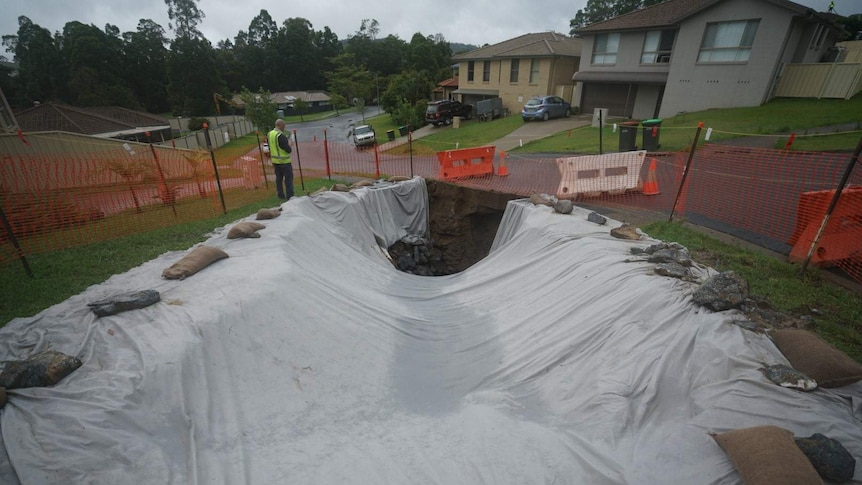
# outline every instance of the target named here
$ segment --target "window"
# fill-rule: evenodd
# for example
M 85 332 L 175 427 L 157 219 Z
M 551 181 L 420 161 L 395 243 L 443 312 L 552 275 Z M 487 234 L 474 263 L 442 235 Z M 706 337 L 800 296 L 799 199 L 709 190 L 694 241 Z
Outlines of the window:
M 538 82 L 540 66 L 540 59 L 531 59 L 530 75 L 529 84 L 537 84 Z
M 749 58 L 756 32 L 759 24 L 759 20 L 724 22 L 707 24 L 703 41 L 698 58 L 698 62 L 747 62 Z
M 648 31 L 645 38 L 641 61 L 642 64 L 666 63 L 670 62 L 671 53 L 675 37 L 675 31 L 671 30 L 663 31 Z
M 595 64 L 615 64 L 619 47 L 620 33 L 614 33 L 612 34 L 602 34 L 596 35 L 593 46 L 592 63 Z
M 491 61 L 483 61 L 483 82 L 490 82 Z
M 468 61 L 467 75 L 467 79 L 469 83 L 474 81 L 474 61 Z
M 811 41 L 809 45 L 809 49 L 818 50 L 821 48 L 826 37 L 827 29 L 823 24 L 818 24 L 812 37 Z
M 519 75 L 519 63 L 520 59 L 512 59 L 510 65 L 510 83 L 517 83 Z

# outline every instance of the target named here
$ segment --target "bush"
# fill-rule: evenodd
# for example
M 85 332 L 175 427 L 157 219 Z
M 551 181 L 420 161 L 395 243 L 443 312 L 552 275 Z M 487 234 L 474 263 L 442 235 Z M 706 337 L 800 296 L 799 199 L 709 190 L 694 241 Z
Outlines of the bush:
M 188 124 L 188 129 L 191 131 L 198 131 L 203 129 L 203 123 L 207 123 L 208 126 L 212 127 L 212 125 L 207 118 L 190 117 Z

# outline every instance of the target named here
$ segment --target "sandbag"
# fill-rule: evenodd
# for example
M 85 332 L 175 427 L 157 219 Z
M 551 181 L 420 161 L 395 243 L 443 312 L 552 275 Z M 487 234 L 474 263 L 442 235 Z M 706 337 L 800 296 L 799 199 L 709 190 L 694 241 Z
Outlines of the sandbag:
M 862 365 L 829 344 L 813 333 L 802 329 L 786 328 L 775 331 L 773 335 L 773 341 L 794 368 L 802 372 L 816 381 L 820 387 L 827 388 L 841 387 L 862 380 Z
M 203 245 L 197 247 L 179 261 L 163 271 L 162 277 L 168 279 L 183 279 L 196 273 L 213 263 L 217 261 L 228 257 L 227 253 L 217 248 Z
M 260 223 L 249 221 L 241 222 L 233 226 L 229 231 L 227 235 L 227 239 L 248 238 L 259 238 L 260 236 L 257 231 L 265 228 L 266 226 Z
M 280 209 L 269 209 L 263 208 L 258 211 L 256 216 L 256 220 L 267 220 L 275 218 L 282 214 Z
M 792 432 L 776 426 L 760 426 L 734 430 L 712 436 L 726 453 L 746 485 L 822 485 L 822 481 L 811 463 L 794 441 Z

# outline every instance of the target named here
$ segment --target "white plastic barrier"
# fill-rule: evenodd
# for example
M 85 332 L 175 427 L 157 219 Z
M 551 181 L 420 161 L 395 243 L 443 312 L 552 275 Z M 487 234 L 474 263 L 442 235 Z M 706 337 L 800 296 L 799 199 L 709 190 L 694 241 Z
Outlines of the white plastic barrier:
M 586 196 L 596 196 L 602 193 L 619 194 L 638 187 L 640 171 L 645 159 L 646 150 L 610 154 L 560 158 L 556 160 L 561 176 L 561 180 L 556 196 L 561 199 L 573 199 L 581 195 Z

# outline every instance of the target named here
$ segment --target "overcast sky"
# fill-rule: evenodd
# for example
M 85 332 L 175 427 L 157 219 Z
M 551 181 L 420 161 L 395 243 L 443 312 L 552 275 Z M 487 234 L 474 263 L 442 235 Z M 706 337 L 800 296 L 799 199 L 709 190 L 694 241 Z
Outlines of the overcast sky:
M 446 41 L 477 45 L 493 44 L 527 33 L 553 31 L 568 34 L 570 19 L 586 4 L 586 0 L 437 0 L 430 1 L 400 0 L 311 0 L 292 2 L 273 2 L 261 0 L 200 0 L 197 5 L 206 15 L 198 29 L 215 45 L 220 40 L 233 39 L 240 30 L 247 30 L 251 20 L 264 8 L 279 26 L 285 19 L 299 17 L 309 20 L 315 31 L 321 31 L 327 26 L 342 40 L 358 31 L 362 19 L 376 19 L 380 26 L 379 38 L 392 34 L 408 42 L 417 31 L 426 36 L 442 33 Z M 136 30 L 139 19 L 151 19 L 165 28 L 170 39 L 174 34 L 168 30 L 167 8 L 163 0 L 0 0 L 0 35 L 16 34 L 18 27 L 17 18 L 22 15 L 53 33 L 62 29 L 66 22 L 74 20 L 102 28 L 108 23 L 115 25 L 123 32 Z M 835 0 L 835 11 L 843 16 L 862 12 L 862 0 Z M 829 0 L 798 0 L 797 2 L 820 11 L 828 10 Z M 0 52 L 11 60 L 11 53 Z

